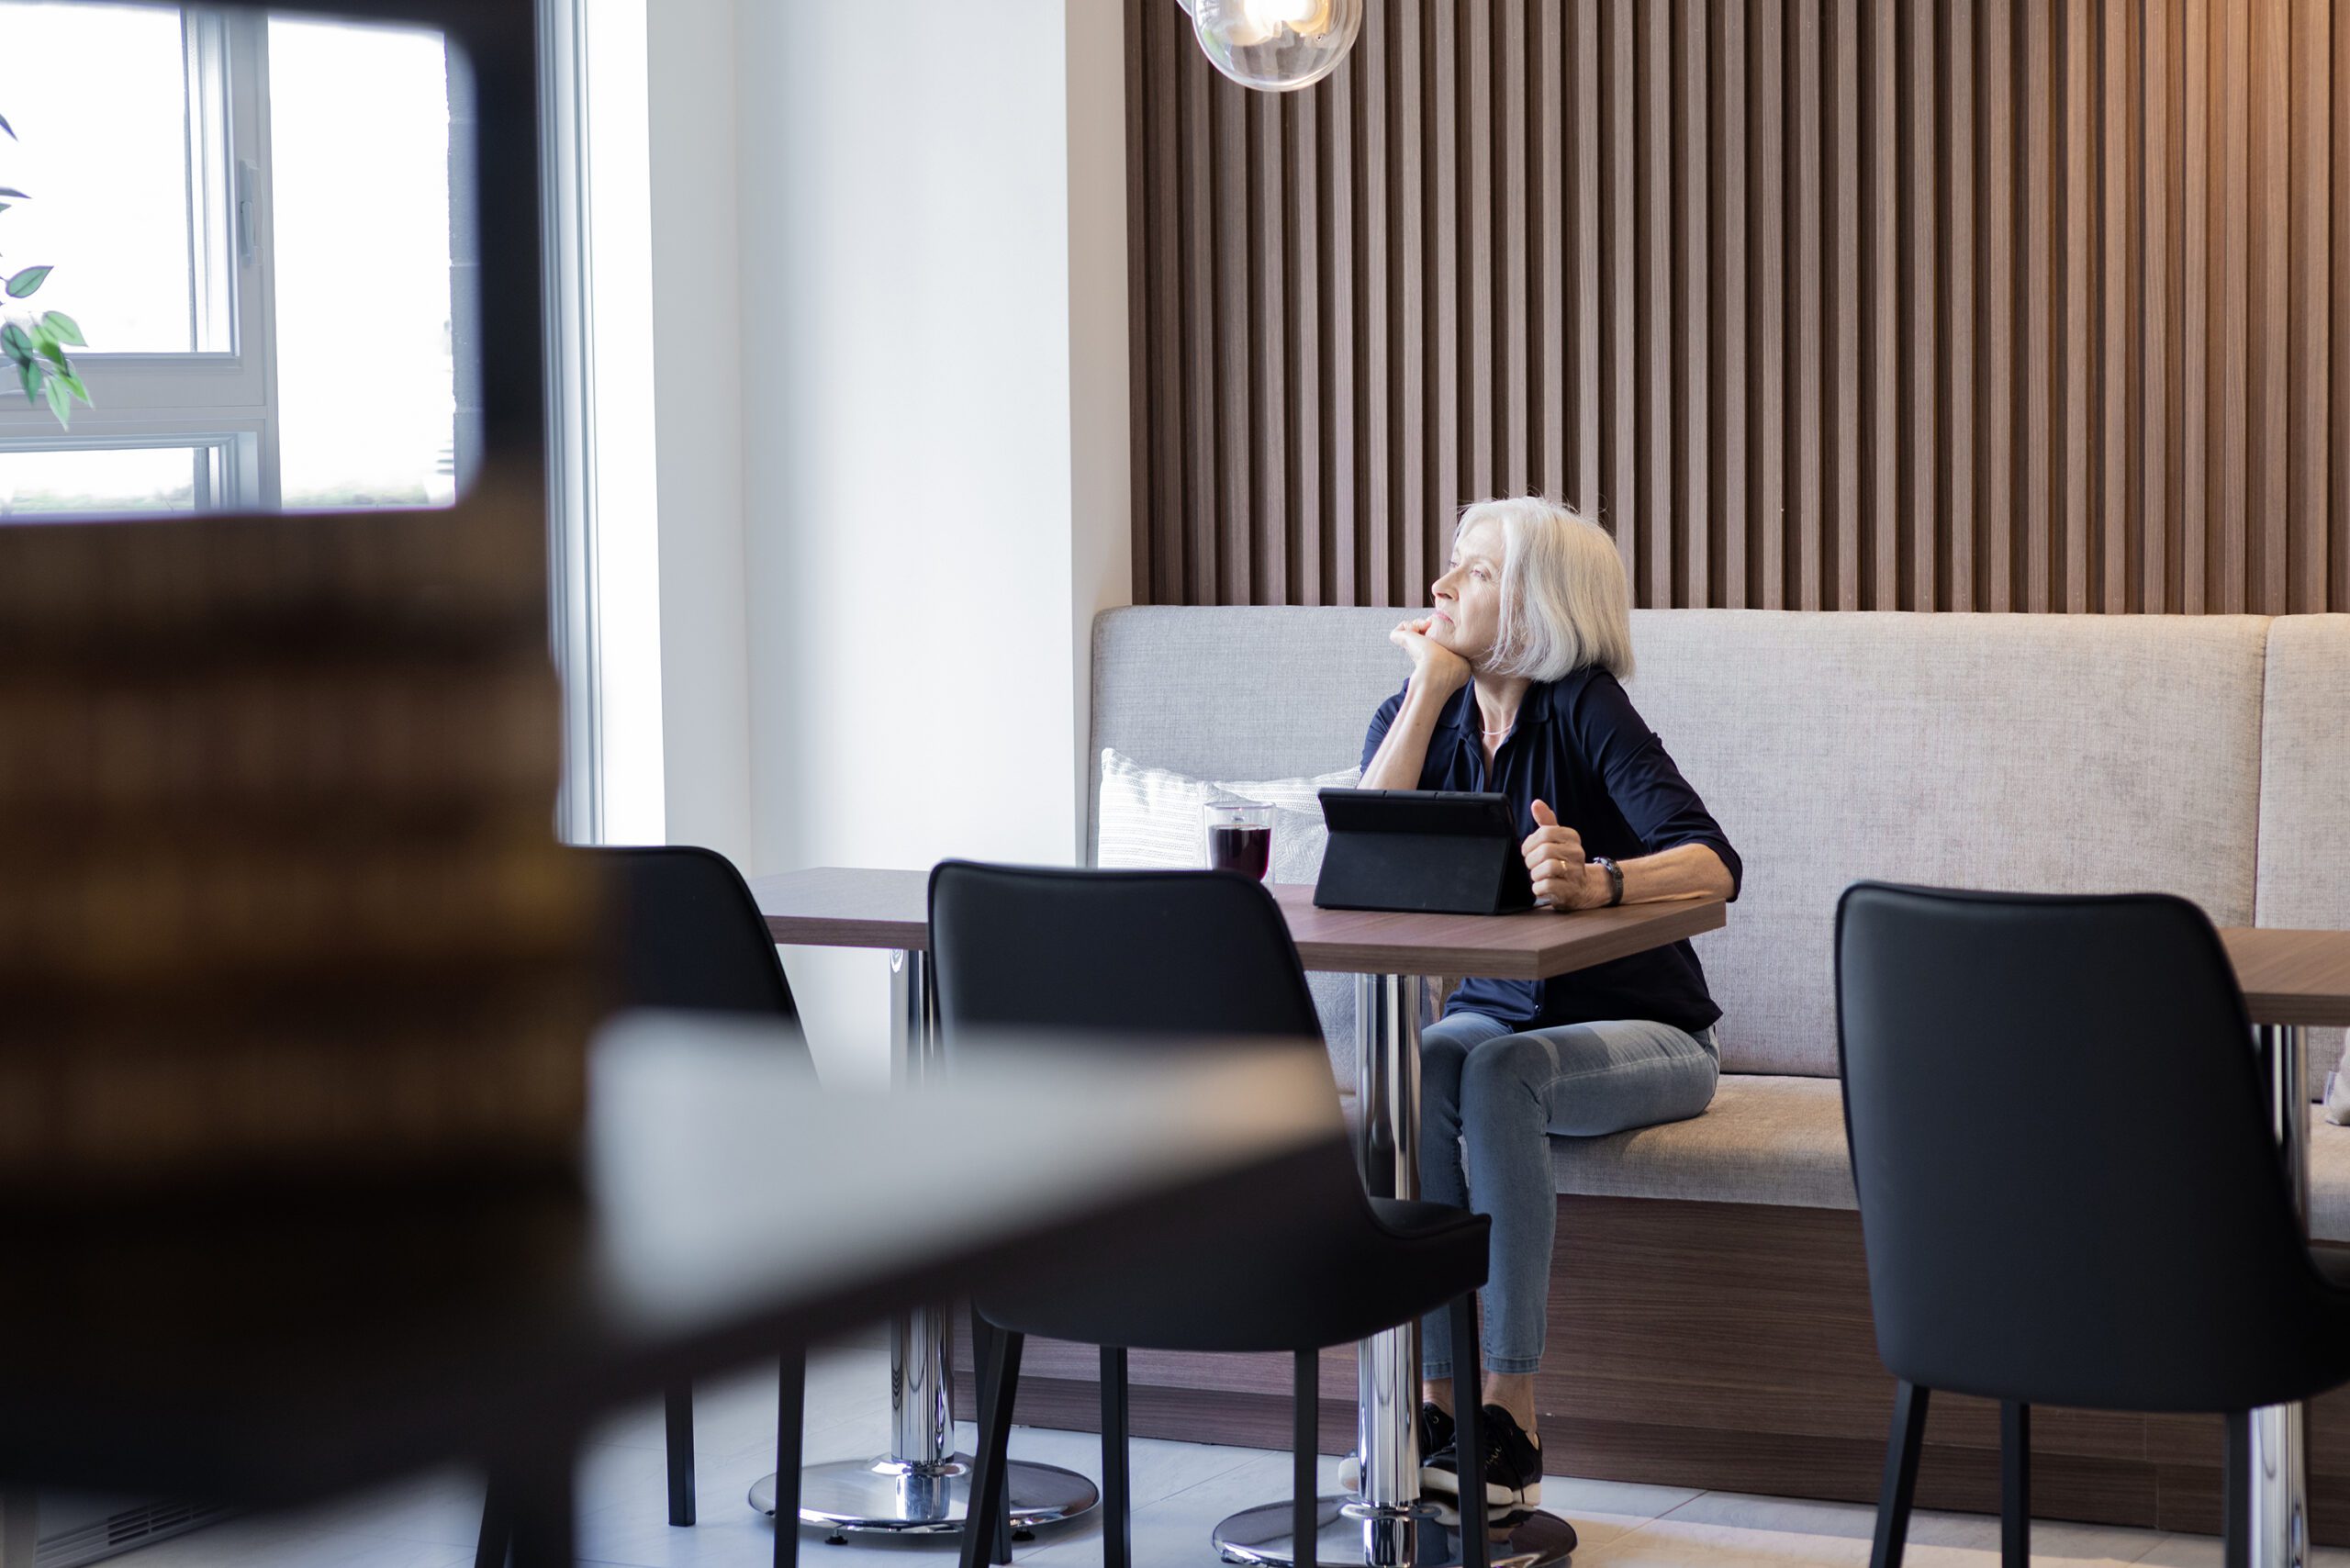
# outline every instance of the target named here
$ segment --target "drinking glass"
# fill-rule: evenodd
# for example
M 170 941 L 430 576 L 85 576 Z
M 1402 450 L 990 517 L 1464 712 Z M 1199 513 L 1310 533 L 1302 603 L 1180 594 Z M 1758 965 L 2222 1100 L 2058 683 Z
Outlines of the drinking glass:
M 1210 868 L 1235 871 L 1254 879 L 1264 880 L 1270 869 L 1273 807 L 1244 801 L 1210 803 L 1205 809 L 1206 861 Z

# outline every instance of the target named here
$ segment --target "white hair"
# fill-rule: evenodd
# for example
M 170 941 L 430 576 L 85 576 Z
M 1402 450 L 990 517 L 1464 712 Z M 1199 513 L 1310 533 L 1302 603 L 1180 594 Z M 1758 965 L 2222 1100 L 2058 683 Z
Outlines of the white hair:
M 1625 567 L 1614 540 L 1606 532 L 1556 501 L 1537 496 L 1481 500 L 1462 511 L 1454 537 L 1484 521 L 1499 523 L 1505 543 L 1501 573 L 1499 629 L 1488 668 L 1540 682 L 1555 681 L 1587 665 L 1599 665 L 1621 678 L 1629 678 L 1634 667 L 1629 619 L 1629 592 Z

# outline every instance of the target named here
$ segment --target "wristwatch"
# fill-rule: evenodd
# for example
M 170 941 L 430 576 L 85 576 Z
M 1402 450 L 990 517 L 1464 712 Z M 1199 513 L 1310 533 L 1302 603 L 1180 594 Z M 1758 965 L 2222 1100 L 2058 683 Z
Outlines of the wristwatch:
M 1619 866 L 1613 859 L 1604 857 L 1595 856 L 1589 857 L 1589 863 L 1604 870 L 1609 879 L 1611 889 L 1611 895 L 1605 907 L 1616 907 L 1623 902 L 1624 879 Z

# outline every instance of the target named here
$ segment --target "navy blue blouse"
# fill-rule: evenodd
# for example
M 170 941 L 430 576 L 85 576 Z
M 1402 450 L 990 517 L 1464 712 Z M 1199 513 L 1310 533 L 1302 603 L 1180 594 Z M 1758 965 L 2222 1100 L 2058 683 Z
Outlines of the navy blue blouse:
M 1544 800 L 1561 823 L 1577 830 L 1587 854 L 1628 860 L 1694 842 L 1713 847 L 1731 874 L 1733 900 L 1743 873 L 1740 857 L 1611 672 L 1588 665 L 1556 682 L 1534 684 L 1524 696 L 1513 731 L 1500 745 L 1488 778 L 1472 684 L 1449 702 L 1431 736 L 1419 789 L 1504 793 L 1509 800 L 1523 836 L 1534 831 L 1531 801 Z M 1474 1012 L 1514 1025 L 1535 1027 L 1618 1019 L 1651 1020 L 1695 1033 L 1722 1016 L 1708 993 L 1698 958 L 1686 941 L 1541 981 L 1471 978 L 1450 997 L 1446 1012 Z M 1362 756 L 1366 769 L 1401 708 L 1404 690 L 1382 704 L 1370 725 Z

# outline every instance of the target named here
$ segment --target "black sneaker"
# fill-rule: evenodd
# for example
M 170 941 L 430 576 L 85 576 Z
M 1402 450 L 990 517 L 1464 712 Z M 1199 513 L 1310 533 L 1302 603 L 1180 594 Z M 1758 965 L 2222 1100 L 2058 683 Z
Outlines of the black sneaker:
M 1432 1403 L 1423 1402 L 1417 1417 L 1418 1450 L 1425 1463 L 1427 1457 L 1450 1446 L 1454 1440 L 1455 1422 L 1452 1415 Z M 1340 1466 L 1339 1484 L 1342 1490 L 1360 1494 L 1361 1481 L 1360 1454 L 1349 1453 Z
M 1539 1442 L 1527 1433 L 1504 1407 L 1489 1404 L 1481 1408 L 1481 1434 L 1485 1450 L 1483 1466 L 1486 1504 L 1490 1506 L 1530 1506 L 1539 1502 L 1542 1468 Z M 1423 1493 L 1459 1500 L 1460 1462 L 1456 1442 L 1449 1442 L 1427 1458 L 1422 1471 Z

